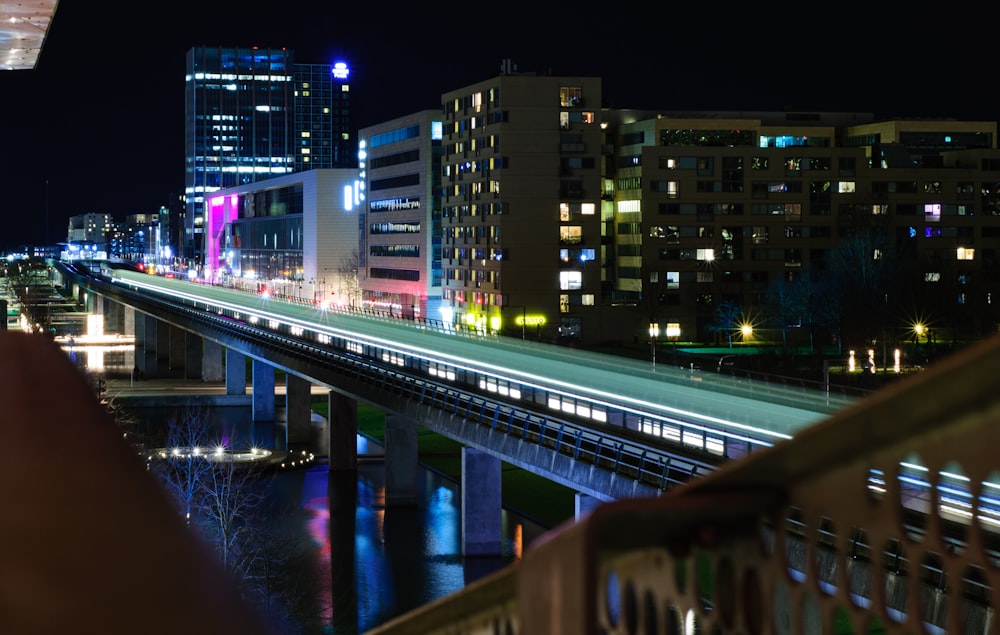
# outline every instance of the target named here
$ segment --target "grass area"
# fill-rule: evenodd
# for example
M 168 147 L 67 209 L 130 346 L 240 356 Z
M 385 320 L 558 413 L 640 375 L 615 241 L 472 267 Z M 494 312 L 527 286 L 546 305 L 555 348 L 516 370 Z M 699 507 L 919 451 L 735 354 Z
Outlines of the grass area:
M 502 465 L 502 494 L 504 506 L 548 528 L 555 527 L 574 517 L 574 490 L 506 463 Z M 421 427 L 418 431 L 418 457 L 421 465 L 458 482 L 461 478 L 461 444 L 444 436 Z M 374 407 L 358 403 L 358 432 L 381 445 L 385 443 L 385 414 Z M 325 399 L 313 400 L 312 409 L 324 417 L 328 417 L 328 403 Z

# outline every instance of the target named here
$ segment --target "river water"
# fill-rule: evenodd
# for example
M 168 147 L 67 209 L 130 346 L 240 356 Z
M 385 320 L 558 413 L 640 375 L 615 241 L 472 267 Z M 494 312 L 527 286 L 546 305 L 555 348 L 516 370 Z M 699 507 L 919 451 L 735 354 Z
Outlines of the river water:
M 279 472 L 267 483 L 267 514 L 277 534 L 285 538 L 294 582 L 267 611 L 269 620 L 277 625 L 278 635 L 307 634 L 356 635 L 376 627 L 396 617 L 464 588 L 467 584 L 515 562 L 546 529 L 511 510 L 502 510 L 502 554 L 497 557 L 463 557 L 461 545 L 461 494 L 458 482 L 422 467 L 419 472 L 417 505 L 385 505 L 385 467 L 380 446 L 359 435 L 357 471 L 330 471 L 324 462 Z M 218 436 L 234 448 L 250 438 L 250 408 L 213 408 L 207 414 Z M 70 350 L 70 358 L 84 370 L 102 376 L 128 376 L 132 352 L 111 351 L 100 355 L 100 366 L 93 365 L 94 355 L 79 355 Z M 128 407 L 133 418 L 149 429 L 164 426 L 177 410 Z
M 363 633 L 407 612 L 455 592 L 475 580 L 495 572 L 519 559 L 524 549 L 545 532 L 544 527 L 507 509 L 502 511 L 502 554 L 497 557 L 463 557 L 461 545 L 461 490 L 456 481 L 424 468 L 419 469 L 417 505 L 385 505 L 385 466 L 381 447 L 358 435 L 358 467 L 356 471 L 331 471 L 323 461 L 306 467 L 278 471 L 267 483 L 267 516 L 288 552 L 291 584 L 269 608 L 269 620 L 277 625 L 279 635 L 316 633 L 344 635 Z M 248 408 L 214 408 L 208 414 L 218 433 L 235 445 L 248 436 L 245 423 L 250 417 Z M 154 426 L 177 414 L 160 409 L 132 408 L 128 411 L 137 419 Z
M 349 634 L 364 632 L 408 611 L 455 592 L 476 579 L 499 570 L 519 558 L 525 545 L 543 533 L 542 529 L 508 511 L 503 511 L 503 554 L 498 557 L 465 558 L 461 552 L 460 492 L 457 483 L 422 469 L 418 505 L 385 507 L 384 466 L 381 460 L 362 460 L 356 473 L 332 473 L 323 465 L 281 474 L 276 480 L 277 494 L 283 501 L 297 497 L 299 513 L 288 515 L 283 521 L 291 526 L 291 533 L 306 541 L 313 554 L 315 606 L 320 612 L 302 617 L 302 632 Z

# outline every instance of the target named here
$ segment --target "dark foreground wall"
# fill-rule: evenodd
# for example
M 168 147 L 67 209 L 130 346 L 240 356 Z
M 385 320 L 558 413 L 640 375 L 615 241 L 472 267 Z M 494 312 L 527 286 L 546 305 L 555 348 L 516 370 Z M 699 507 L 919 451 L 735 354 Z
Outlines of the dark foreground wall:
M 235 584 L 218 565 L 215 556 L 186 529 L 163 492 L 98 403 L 88 382 L 55 344 L 43 336 L 0 331 L 0 446 L 5 454 L 0 462 L 0 544 L 0 633 L 211 633 L 264 634 L 263 623 L 240 603 Z

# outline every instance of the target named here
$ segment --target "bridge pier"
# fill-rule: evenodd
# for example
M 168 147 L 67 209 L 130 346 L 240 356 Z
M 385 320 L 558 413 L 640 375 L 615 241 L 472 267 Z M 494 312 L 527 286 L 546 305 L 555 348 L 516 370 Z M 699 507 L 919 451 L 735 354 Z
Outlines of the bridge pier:
M 184 341 L 184 377 L 187 379 L 200 378 L 204 379 L 204 344 L 208 344 L 206 340 L 195 333 L 187 332 Z
M 386 504 L 416 504 L 418 499 L 417 486 L 419 471 L 418 442 L 418 427 L 415 421 L 406 417 L 395 415 L 385 415 L 385 444 Z
M 186 331 L 176 326 L 164 323 L 160 326 L 167 326 L 168 344 L 168 368 L 172 371 L 178 370 L 183 371 L 185 366 L 186 352 Z
M 136 317 L 135 325 L 136 329 L 136 346 L 138 347 L 141 341 L 142 355 L 136 354 L 136 363 L 144 377 L 152 379 L 159 376 L 159 358 L 158 347 L 159 341 L 158 330 L 158 319 L 148 314 L 139 313 Z
M 328 398 L 329 411 L 328 426 L 329 432 L 328 467 L 330 471 L 347 470 L 357 470 L 357 400 L 330 390 Z
M 502 554 L 502 460 L 475 448 L 465 447 L 462 451 L 461 505 L 462 546 L 464 556 L 496 556 Z
M 189 364 L 189 369 L 200 368 L 202 380 L 207 382 L 224 380 L 226 376 L 224 372 L 223 355 L 222 345 L 217 342 L 196 336 L 195 337 L 199 344 L 192 344 L 191 346 L 199 350 L 201 357 L 199 364 Z
M 225 373 L 226 395 L 245 395 L 247 382 L 246 377 L 247 372 L 246 365 L 246 356 L 243 354 L 228 347 L 225 352 Z
M 275 447 L 276 441 L 275 418 L 275 368 L 268 363 L 254 358 L 252 362 L 252 392 L 251 396 L 252 412 L 251 418 L 252 438 L 255 445 L 259 447 Z
M 275 448 L 286 450 L 293 444 L 300 443 L 309 443 L 311 439 L 311 383 L 307 380 L 294 374 L 286 373 L 285 421 L 277 424 Z
M 137 345 L 139 342 L 136 331 L 136 311 L 133 307 L 125 305 L 122 318 L 123 318 L 122 330 L 125 336 L 134 336 L 134 341 Z

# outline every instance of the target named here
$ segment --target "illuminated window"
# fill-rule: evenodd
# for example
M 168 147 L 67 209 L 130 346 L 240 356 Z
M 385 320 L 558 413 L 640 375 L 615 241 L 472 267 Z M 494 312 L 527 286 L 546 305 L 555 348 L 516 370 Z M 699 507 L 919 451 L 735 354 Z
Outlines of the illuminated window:
M 638 200 L 623 200 L 616 203 L 617 211 L 620 213 L 636 213 L 641 211 L 641 202 Z
M 941 203 L 929 203 L 924 205 L 924 217 L 926 222 L 939 222 L 941 215 Z
M 581 203 L 581 214 L 586 215 L 594 215 L 596 212 L 596 205 L 593 203 Z
M 560 221 L 565 222 L 570 221 L 571 217 L 569 205 L 566 203 L 560 203 L 559 207 Z
M 697 250 L 697 259 L 700 261 L 714 261 L 714 249 L 708 248 L 702 248 Z
M 560 87 L 560 106 L 569 107 L 579 106 L 583 104 L 582 87 Z
M 559 275 L 560 286 L 560 290 L 578 290 L 582 288 L 582 272 L 578 271 L 561 271 Z
M 888 214 L 889 206 L 882 204 L 877 204 L 872 206 L 872 215 L 884 215 Z
M 595 298 L 594 294 L 583 294 L 581 297 L 581 304 L 585 306 L 595 306 Z
M 838 193 L 855 193 L 855 181 L 840 181 L 838 184 Z
M 560 226 L 560 242 L 564 244 L 579 244 L 582 240 L 582 226 Z
M 958 260 L 974 260 L 975 248 L 958 247 L 956 256 Z
M 752 242 L 757 245 L 764 244 L 768 243 L 768 228 L 765 226 L 754 226 L 752 233 Z
M 940 282 L 940 272 L 925 272 L 925 282 Z
M 559 298 L 560 310 L 561 313 L 567 313 L 570 311 L 569 294 L 560 294 Z
M 669 271 L 664 273 L 666 288 L 669 289 L 679 289 L 679 272 L 675 271 Z
M 712 271 L 698 271 L 696 277 L 696 281 L 702 283 L 709 283 L 713 281 L 714 277 Z

